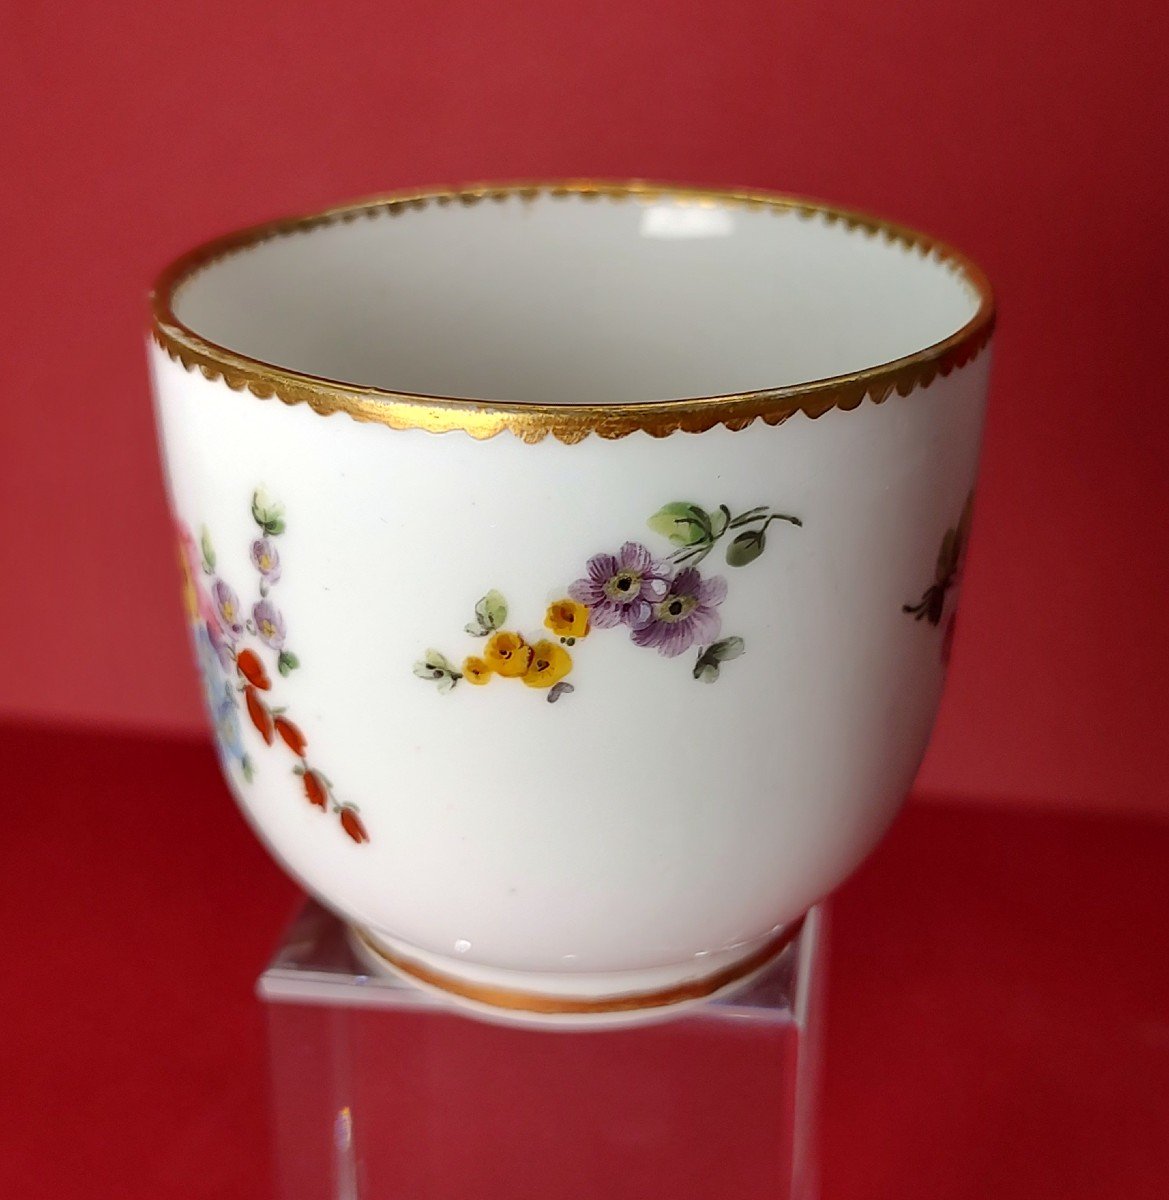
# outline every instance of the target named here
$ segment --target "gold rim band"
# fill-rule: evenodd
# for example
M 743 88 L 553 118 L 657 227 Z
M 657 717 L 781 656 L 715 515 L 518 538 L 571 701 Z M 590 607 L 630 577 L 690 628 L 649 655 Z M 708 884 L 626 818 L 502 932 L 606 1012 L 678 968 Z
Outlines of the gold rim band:
M 802 928 L 805 918 L 801 916 L 756 952 L 718 972 L 695 981 L 652 992 L 589 998 L 551 995 L 470 982 L 447 974 L 384 947 L 359 927 L 353 927 L 354 933 L 368 950 L 396 970 L 422 983 L 467 1000 L 494 1008 L 545 1015 L 582 1015 L 627 1012 L 675 1005 L 683 1002 L 703 999 L 756 972 L 790 945 Z
M 992 288 L 982 271 L 962 254 L 934 238 L 875 217 L 802 198 L 761 191 L 724 191 L 651 184 L 572 181 L 552 184 L 521 184 L 396 193 L 306 216 L 273 221 L 213 240 L 182 256 L 162 272 L 151 295 L 152 337 L 170 357 L 211 380 L 221 379 L 231 388 L 292 404 L 305 403 L 321 415 L 343 412 L 356 420 L 437 433 L 459 430 L 481 440 L 508 430 L 526 442 L 538 442 L 550 434 L 565 443 L 578 443 L 592 432 L 604 438 L 620 438 L 639 430 L 660 438 L 678 431 L 699 433 L 720 424 L 739 431 L 759 419 L 776 426 L 800 411 L 813 419 L 834 408 L 853 410 L 867 398 L 878 405 L 895 393 L 904 396 L 969 363 L 989 342 L 996 318 Z M 423 206 L 535 200 L 540 196 L 649 203 L 663 198 L 698 205 L 762 209 L 845 226 L 912 249 L 954 269 L 975 292 L 980 303 L 974 316 L 953 335 L 916 353 L 862 371 L 777 388 L 715 396 L 625 404 L 618 402 L 591 405 L 535 404 L 403 393 L 349 384 L 289 370 L 251 358 L 204 339 L 178 319 L 173 308 L 176 291 L 201 270 L 234 253 L 277 238 L 304 233 L 323 226 L 382 216 L 396 217 Z

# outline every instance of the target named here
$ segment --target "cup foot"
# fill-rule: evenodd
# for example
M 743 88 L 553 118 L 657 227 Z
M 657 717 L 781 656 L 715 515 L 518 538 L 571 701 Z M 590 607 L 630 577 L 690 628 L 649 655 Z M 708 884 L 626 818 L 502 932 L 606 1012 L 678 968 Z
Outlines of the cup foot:
M 362 958 L 374 971 L 393 973 L 422 988 L 444 994 L 450 1001 L 496 1020 L 526 1025 L 539 1024 L 567 1027 L 610 1026 L 667 1018 L 686 1005 L 698 1003 L 742 984 L 768 966 L 796 937 L 804 920 L 802 916 L 776 932 L 737 948 L 666 968 L 597 974 L 561 974 L 495 970 L 436 955 L 351 925 L 351 940 Z

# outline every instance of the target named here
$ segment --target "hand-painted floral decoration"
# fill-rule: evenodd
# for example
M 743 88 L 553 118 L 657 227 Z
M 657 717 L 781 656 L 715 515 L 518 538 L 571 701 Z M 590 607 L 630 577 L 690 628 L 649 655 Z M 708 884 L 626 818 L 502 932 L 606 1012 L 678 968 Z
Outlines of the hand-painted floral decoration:
M 584 574 L 568 586 L 565 596 L 550 603 L 543 623 L 552 636 L 527 637 L 506 627 L 509 606 L 501 593 L 492 589 L 477 602 L 467 633 L 487 640 L 480 654 L 469 655 L 458 668 L 439 650 L 431 649 L 413 666 L 416 676 L 433 682 L 440 692 L 450 692 L 461 680 L 481 687 L 496 678 L 521 680 L 526 686 L 544 691 L 550 704 L 575 691 L 566 678 L 573 668 L 571 649 L 597 629 L 625 628 L 632 642 L 672 659 L 696 647 L 700 650 L 691 675 L 707 684 L 719 678 L 721 664 L 742 656 L 746 643 L 737 635 L 719 640 L 722 620 L 719 610 L 727 594 L 727 581 L 720 575 L 703 576 L 697 567 L 726 537 L 725 560 L 730 567 L 744 567 L 764 553 L 769 528 L 775 521 L 801 527 L 801 519 L 760 506 L 734 516 L 725 504 L 711 511 L 686 501 L 665 505 L 648 520 L 649 528 L 672 543 L 673 551 L 658 556 L 641 542 L 627 541 L 614 552 L 597 554 L 586 561 Z
M 301 664 L 288 648 L 285 618 L 268 594 L 281 578 L 281 562 L 274 540 L 285 532 L 284 509 L 259 488 L 252 497 L 252 514 L 261 535 L 250 544 L 250 559 L 257 572 L 258 599 L 251 606 L 251 616 L 246 618 L 237 593 L 216 573 L 217 559 L 209 531 L 204 527 L 198 545 L 186 527 L 178 526 L 184 602 L 192 627 L 197 659 L 203 681 L 205 702 L 210 713 L 218 751 L 226 767 L 236 767 L 248 783 L 254 776 L 254 765 L 245 747 L 240 713 L 241 705 L 265 744 L 272 747 L 278 740 L 296 758 L 291 772 L 299 778 L 306 801 L 322 811 L 337 816 L 341 830 L 359 844 L 371 840 L 354 804 L 337 802 L 331 780 L 308 760 L 308 738 L 283 707 L 271 704 L 273 681 L 263 657 L 266 650 L 279 676 L 286 678 Z
M 957 603 L 948 604 L 948 597 L 956 594 L 964 567 L 971 523 L 973 495 L 969 494 L 956 526 L 946 529 L 936 562 L 934 579 L 916 604 L 904 604 L 901 611 L 913 615 L 916 621 L 927 620 L 931 626 L 938 626 L 945 619 L 940 652 L 943 663 L 948 663 L 953 642 L 957 613 Z

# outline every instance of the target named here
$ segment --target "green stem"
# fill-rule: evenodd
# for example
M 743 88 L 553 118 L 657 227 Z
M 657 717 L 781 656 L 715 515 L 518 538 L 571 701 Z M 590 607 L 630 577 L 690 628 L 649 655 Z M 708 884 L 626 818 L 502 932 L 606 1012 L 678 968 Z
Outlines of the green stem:
M 712 540 L 683 548 L 672 555 L 673 561 L 679 565 L 690 562 L 699 563 L 709 554 L 718 539 L 712 537 Z
M 759 506 L 743 513 L 728 522 L 728 528 L 739 528 L 756 520 L 763 518 L 768 511 L 767 506 Z
M 803 527 L 802 519 L 789 515 L 777 513 L 772 513 L 767 519 L 763 527 L 765 529 L 774 521 L 783 521 L 791 524 L 797 527 Z

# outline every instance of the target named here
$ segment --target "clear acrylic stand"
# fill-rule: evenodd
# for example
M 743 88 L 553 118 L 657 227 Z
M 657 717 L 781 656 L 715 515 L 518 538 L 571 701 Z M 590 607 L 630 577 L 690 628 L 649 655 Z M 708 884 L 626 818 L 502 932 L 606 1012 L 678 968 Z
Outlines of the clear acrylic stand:
M 310 900 L 298 916 L 256 987 L 267 1008 L 278 1200 L 702 1200 L 813 1200 L 817 1193 L 814 1150 L 825 967 L 826 912 L 814 908 L 798 936 L 772 964 L 742 988 L 664 1021 L 621 1029 L 572 1032 L 511 1027 L 473 1019 L 443 999 L 391 977 L 368 975 L 352 951 L 344 924 Z

